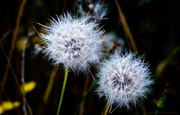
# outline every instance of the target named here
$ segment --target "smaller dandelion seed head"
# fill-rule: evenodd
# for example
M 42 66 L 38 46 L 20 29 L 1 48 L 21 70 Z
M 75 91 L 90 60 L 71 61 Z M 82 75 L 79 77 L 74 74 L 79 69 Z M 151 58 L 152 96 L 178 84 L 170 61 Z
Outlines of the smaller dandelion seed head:
M 124 55 L 120 55 L 121 52 L 118 53 L 117 51 L 112 55 L 110 55 L 110 58 L 103 63 L 101 65 L 99 68 L 99 72 L 98 76 L 99 76 L 98 84 L 97 93 L 100 93 L 100 95 L 105 97 L 110 106 L 115 105 L 118 107 L 122 107 L 124 106 L 128 108 L 126 109 L 129 109 L 131 104 L 137 105 L 135 104 L 137 103 L 139 98 L 144 98 L 146 93 L 151 91 L 149 87 L 153 82 L 150 78 L 150 73 L 148 67 L 148 65 L 143 61 L 141 57 L 137 58 L 136 59 L 136 54 L 132 53 L 127 53 Z
M 34 47 L 34 52 L 33 52 L 35 56 L 36 56 L 41 52 L 42 48 L 39 44 L 35 44 Z
M 113 51 L 116 47 L 120 47 L 119 48 L 121 47 L 122 50 L 124 46 L 124 40 L 121 38 L 117 36 L 112 32 L 108 32 L 103 35 L 103 39 L 105 40 L 104 45 L 105 49 L 109 52 Z
M 89 14 L 91 14 L 93 19 L 97 19 L 95 20 L 100 21 L 106 19 L 105 17 L 107 14 L 107 7 L 105 7 L 105 4 L 104 4 L 99 1 L 94 2 L 90 1 L 88 1 L 84 3 L 83 1 L 79 1 L 78 10 L 82 15 Z
M 103 54 L 103 40 L 101 37 L 104 32 L 104 31 L 98 29 L 98 25 L 93 21 L 90 21 L 90 16 L 87 15 L 80 18 L 72 17 L 68 12 L 67 14 L 63 16 L 57 17 L 57 20 L 54 19 L 50 20 L 50 26 L 43 26 L 47 28 L 47 34 L 40 34 L 42 39 L 45 41 L 45 45 L 43 49 L 43 51 L 49 59 L 52 59 L 55 63 L 56 64 L 60 64 L 60 63 L 64 64 L 64 67 L 67 67 L 74 71 L 79 70 L 83 71 L 87 69 L 89 65 L 89 64 L 93 64 L 98 63 L 100 59 Z

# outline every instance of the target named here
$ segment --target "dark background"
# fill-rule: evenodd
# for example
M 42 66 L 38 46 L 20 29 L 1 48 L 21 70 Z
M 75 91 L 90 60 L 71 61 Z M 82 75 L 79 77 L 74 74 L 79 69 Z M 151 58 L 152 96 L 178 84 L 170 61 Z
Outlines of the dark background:
M 126 19 L 140 54 L 144 54 L 146 62 L 150 64 L 151 75 L 155 82 L 155 83 L 152 87 L 152 94 L 149 94 L 145 100 L 136 107 L 132 107 L 128 112 L 125 108 L 117 109 L 111 114 L 133 114 L 140 115 L 144 113 L 149 115 L 153 114 L 157 111 L 161 114 L 179 114 L 180 92 L 180 61 L 179 63 L 180 55 L 179 51 L 180 41 L 180 4 L 179 0 L 118 0 L 119 3 L 126 17 Z M 27 0 L 24 9 L 21 20 L 15 47 L 11 61 L 12 67 L 17 77 L 19 83 L 21 84 L 21 72 L 22 50 L 18 48 L 18 41 L 22 40 L 27 36 L 29 32 L 35 32 L 32 36 L 28 38 L 28 43 L 26 48 L 25 67 L 25 81 L 35 81 L 37 85 L 35 89 L 27 94 L 26 98 L 34 114 L 56 114 L 59 99 L 64 75 L 64 69 L 60 68 L 58 69 L 51 93 L 46 104 L 43 101 L 43 97 L 53 66 L 50 61 L 47 60 L 42 53 L 35 55 L 33 53 L 35 44 L 40 43 L 38 35 L 33 28 L 34 26 L 38 32 L 43 31 L 41 27 L 37 22 L 44 24 L 50 23 L 48 19 L 56 15 L 60 15 L 67 11 L 71 12 L 75 14 L 76 8 L 76 0 Z M 1 3 L 0 12 L 1 12 L 0 25 L 0 35 L 1 43 L 7 55 L 9 54 L 10 48 L 12 42 L 13 32 L 15 27 L 19 9 L 22 2 L 21 0 L 6 0 Z M 85 81 L 87 79 L 83 74 L 77 75 L 70 71 L 68 79 L 64 98 L 61 110 L 61 114 L 67 115 L 68 114 L 74 114 L 79 105 L 82 100 Z M 104 2 L 108 7 L 107 20 L 103 20 L 101 24 L 106 33 L 113 31 L 117 36 L 122 38 L 125 42 L 125 48 L 128 49 L 128 45 L 115 2 L 112 0 L 104 0 Z M 0 89 L 0 103 L 6 100 L 16 101 L 20 101 L 21 105 L 17 109 L 5 112 L 4 114 L 23 114 L 22 107 L 22 97 L 19 91 L 18 87 L 11 69 L 9 68 L 7 80 L 3 88 L 5 90 Z M 106 103 L 104 98 L 99 99 L 97 95 L 94 92 L 96 85 L 86 98 L 86 102 L 84 108 L 84 115 L 99 115 L 103 110 Z M 1 47 L 0 52 L 0 83 L 2 83 L 7 63 L 7 59 Z M 158 69 L 157 69 L 168 57 L 172 57 L 167 62 L 161 73 L 157 75 Z M 93 78 L 90 75 L 88 86 L 93 82 Z M 174 48 L 178 48 L 177 52 L 172 53 Z M 157 106 L 157 102 L 161 102 L 161 107 Z M 91 69 L 93 73 L 95 70 Z

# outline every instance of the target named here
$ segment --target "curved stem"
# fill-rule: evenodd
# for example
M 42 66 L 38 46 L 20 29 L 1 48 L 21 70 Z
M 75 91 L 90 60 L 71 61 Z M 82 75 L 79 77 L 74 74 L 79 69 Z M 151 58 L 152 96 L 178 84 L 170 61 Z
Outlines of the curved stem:
M 59 67 L 55 66 L 51 73 L 50 77 L 47 88 L 46 89 L 44 96 L 44 103 L 46 104 L 50 93 L 52 89 L 54 81 L 56 76 L 57 70 L 57 68 Z
M 132 47 L 133 48 L 135 52 L 139 53 L 138 50 L 138 49 L 136 45 L 133 37 L 130 30 L 125 17 L 124 13 L 123 13 L 119 4 L 117 0 L 115 0 L 115 2 L 117 6 L 119 14 L 122 24 L 123 28 L 125 32 L 125 33 L 129 39 Z
M 16 24 L 13 34 L 13 36 L 10 49 L 9 54 L 9 58 L 8 56 L 9 60 L 9 61 L 6 66 L 5 72 L 3 78 L 2 82 L 2 86 L 3 88 L 5 84 L 7 79 L 9 69 L 10 65 L 10 63 L 9 62 L 11 62 L 12 57 L 16 42 L 17 37 L 20 24 L 21 19 L 23 12 L 26 1 L 27 0 L 23 0 L 20 7 L 18 14 L 17 21 L 16 19 Z
M 77 115 L 81 107 L 87 96 L 90 92 L 94 86 L 97 82 L 97 79 L 95 79 L 86 93 L 81 102 L 79 106 L 75 112 L 75 114 L 73 115 Z
M 66 66 L 65 73 L 64 80 L 61 94 L 58 107 L 57 114 L 55 115 L 59 115 L 62 103 L 65 89 L 68 76 L 68 68 Z
M 108 109 L 109 111 L 110 104 L 108 104 L 105 110 L 104 115 L 107 115 Z

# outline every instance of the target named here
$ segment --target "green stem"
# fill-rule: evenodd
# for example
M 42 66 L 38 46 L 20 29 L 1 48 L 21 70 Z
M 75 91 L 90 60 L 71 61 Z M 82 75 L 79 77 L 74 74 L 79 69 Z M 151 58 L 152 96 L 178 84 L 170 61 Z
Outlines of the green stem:
M 90 92 L 96 83 L 98 81 L 95 79 L 86 93 L 81 102 L 79 106 L 75 112 L 75 114 L 73 115 L 77 115 L 79 111 L 79 110 L 81 107 L 87 96 Z
M 68 76 L 68 68 L 66 66 L 65 73 L 64 80 L 61 94 L 58 107 L 57 114 L 55 115 L 59 115 L 62 103 L 65 89 Z
M 179 52 L 180 52 L 180 45 L 178 46 L 171 51 L 171 52 L 163 62 L 157 66 L 156 72 L 155 75 L 155 79 L 157 79 L 161 74 L 165 68 L 168 64 L 169 62 L 170 64 L 170 62 L 175 55 Z

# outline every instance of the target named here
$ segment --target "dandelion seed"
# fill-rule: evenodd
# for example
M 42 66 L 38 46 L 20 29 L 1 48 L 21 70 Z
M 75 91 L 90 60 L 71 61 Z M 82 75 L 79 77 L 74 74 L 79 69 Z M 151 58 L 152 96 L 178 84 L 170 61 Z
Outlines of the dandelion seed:
M 140 98 L 144 98 L 146 93 L 151 91 L 149 87 L 153 82 L 150 78 L 150 73 L 148 67 L 148 65 L 143 61 L 141 57 L 137 58 L 136 59 L 136 54 L 132 53 L 125 53 L 127 54 L 120 56 L 119 52 L 115 52 L 115 54 L 110 56 L 110 59 L 101 64 L 100 69 L 99 76 L 98 87 L 96 91 L 102 96 L 104 96 L 107 100 L 107 104 L 110 104 L 111 109 L 112 105 L 116 105 L 118 109 L 118 107 L 127 107 L 127 109 L 130 109 L 130 105 L 133 104 L 135 107 L 138 100 Z
M 85 16 L 81 18 L 72 17 L 68 12 L 67 15 L 62 16 L 60 17 L 56 17 L 59 19 L 55 20 L 55 19 L 50 20 L 51 22 L 50 27 L 42 25 L 47 28 L 47 34 L 40 34 L 42 39 L 44 40 L 46 44 L 43 48 L 43 52 L 46 53 L 46 57 L 47 56 L 54 61 L 54 64 L 60 64 L 60 63 L 64 64 L 64 67 L 68 67 L 69 69 L 74 71 L 79 70 L 83 71 L 87 69 L 90 63 L 91 64 L 99 63 L 100 57 L 104 54 L 102 53 L 103 49 L 102 44 L 103 43 L 103 39 L 101 39 L 101 37 L 103 33 L 104 32 L 99 29 L 98 30 L 98 26 L 94 21 L 90 21 L 90 17 L 89 16 Z

